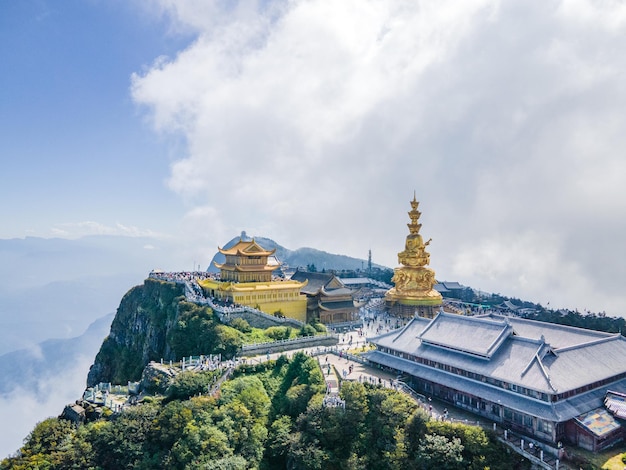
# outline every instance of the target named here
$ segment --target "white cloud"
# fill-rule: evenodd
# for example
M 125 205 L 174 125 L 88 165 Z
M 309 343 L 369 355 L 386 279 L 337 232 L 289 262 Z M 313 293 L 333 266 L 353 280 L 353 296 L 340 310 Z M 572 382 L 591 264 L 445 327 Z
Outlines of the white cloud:
M 85 378 L 92 359 L 85 356 L 78 356 L 73 363 L 67 365 L 65 370 L 53 378 L 38 381 L 37 386 L 38 390 L 45 390 L 45 394 L 39 394 L 34 390 L 17 388 L 9 394 L 0 396 L 0 423 L 11 423 L 10 427 L 5 425 L 0 426 L 0 459 L 16 452 L 21 446 L 24 440 L 33 429 L 35 424 L 49 417 L 59 416 L 62 412 L 65 405 L 71 403 L 80 398 L 85 388 Z
M 164 1 L 157 2 L 179 29 L 197 33 L 197 40 L 172 59 L 160 58 L 149 71 L 133 76 L 132 97 L 148 111 L 158 131 L 181 133 L 187 140 L 188 152 L 172 164 L 169 186 L 184 198 L 190 209 L 184 223 L 189 228 L 206 216 L 200 238 L 207 245 L 222 244 L 242 230 L 271 237 L 291 248 L 307 245 L 364 258 L 371 247 L 376 262 L 394 266 L 406 234 L 408 202 L 415 188 L 423 210 L 423 235 L 434 238 L 431 261 L 439 276 L 474 286 L 488 277 L 484 262 L 492 264 L 494 291 L 540 301 L 561 296 L 563 302 L 618 314 L 626 313 L 626 298 L 619 291 L 626 272 L 615 260 L 626 258 L 619 235 L 626 229 L 626 170 L 622 152 L 626 142 L 626 97 L 622 87 L 626 68 L 626 9 L 618 2 L 504 2 L 482 0 L 464 2 L 360 1 L 222 2 Z M 496 255 L 476 264 L 477 253 L 489 254 L 490 246 Z
M 107 235 L 137 237 L 165 237 L 166 235 L 158 233 L 148 229 L 143 229 L 133 226 L 129 226 L 117 223 L 113 226 L 108 225 L 93 221 L 83 221 L 79 222 L 61 223 L 51 228 L 50 232 L 52 236 L 62 238 L 69 238 L 73 239 L 91 235 Z

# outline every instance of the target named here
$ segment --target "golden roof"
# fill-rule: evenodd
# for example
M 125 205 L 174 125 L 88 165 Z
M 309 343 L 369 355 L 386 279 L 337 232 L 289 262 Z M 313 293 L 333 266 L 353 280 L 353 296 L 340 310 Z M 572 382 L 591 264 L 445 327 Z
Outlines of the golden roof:
M 275 271 L 280 265 L 239 265 L 219 264 L 214 262 L 214 264 L 218 269 L 228 271 L 249 272 Z
M 250 256 L 270 256 L 275 253 L 276 249 L 269 251 L 266 250 L 258 244 L 257 244 L 253 238 L 251 241 L 243 241 L 240 237 L 240 240 L 232 247 L 227 249 L 223 249 L 218 247 L 219 252 L 225 255 Z

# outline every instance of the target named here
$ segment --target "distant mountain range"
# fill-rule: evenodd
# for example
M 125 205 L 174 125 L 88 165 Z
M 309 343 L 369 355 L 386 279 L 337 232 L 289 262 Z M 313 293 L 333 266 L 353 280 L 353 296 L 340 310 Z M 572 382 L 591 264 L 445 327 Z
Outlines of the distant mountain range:
M 141 283 L 152 269 L 162 264 L 165 257 L 169 258 L 171 251 L 152 238 L 101 236 L 91 236 L 75 240 L 28 237 L 21 239 L 0 239 L 0 355 L 15 350 L 29 347 L 49 338 L 70 338 L 81 334 L 94 320 L 115 310 L 123 294 L 132 286 Z
M 343 255 L 334 254 L 312 248 L 305 247 L 292 250 L 285 248 L 273 240 L 268 238 L 255 236 L 254 239 L 259 245 L 268 250 L 276 249 L 275 257 L 285 266 L 294 269 L 299 267 L 304 268 L 309 265 L 313 264 L 318 271 L 331 269 L 336 270 L 352 270 L 367 269 L 367 260 L 355 258 Z M 222 264 L 225 260 L 225 256 L 217 251 L 207 269 L 208 272 L 220 272 L 215 266 L 215 263 Z M 253 240 L 244 232 L 239 236 L 235 237 L 221 248 L 229 248 L 233 246 L 241 239 L 245 241 Z M 384 266 L 373 264 L 372 267 L 385 268 Z
M 48 391 L 42 385 L 47 381 L 56 377 L 64 370 L 70 369 L 80 362 L 93 360 L 104 338 L 108 335 L 111 323 L 115 315 L 114 312 L 100 318 L 91 324 L 84 333 L 79 336 L 68 339 L 50 339 L 42 342 L 31 348 L 9 352 L 0 356 L 0 398 L 12 392 L 18 388 L 24 389 L 41 397 Z M 88 370 L 84 370 L 85 377 Z

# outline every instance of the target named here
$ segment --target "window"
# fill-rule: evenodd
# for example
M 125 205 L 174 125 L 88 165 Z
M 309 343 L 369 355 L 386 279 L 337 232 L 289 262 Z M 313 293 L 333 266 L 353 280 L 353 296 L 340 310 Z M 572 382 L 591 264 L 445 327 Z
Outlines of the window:
M 553 423 L 545 420 L 544 420 L 539 419 L 537 425 L 537 430 L 540 432 L 547 434 L 552 434 L 553 428 Z

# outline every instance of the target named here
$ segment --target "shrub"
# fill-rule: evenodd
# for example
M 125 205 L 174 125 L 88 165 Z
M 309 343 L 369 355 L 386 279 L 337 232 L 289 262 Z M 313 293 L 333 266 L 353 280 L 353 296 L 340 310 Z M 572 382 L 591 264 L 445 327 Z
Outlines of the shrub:
M 309 324 L 306 325 L 303 325 L 299 332 L 300 337 L 301 336 L 315 336 L 317 332 L 317 331 L 314 327 Z
M 265 330 L 265 334 L 270 338 L 274 340 L 279 340 L 288 339 L 291 334 L 291 328 L 283 326 L 276 326 L 274 327 L 270 327 Z
M 249 333 L 253 330 L 252 329 L 250 325 L 245 319 L 241 318 L 235 318 L 230 322 L 230 326 L 238 330 L 243 333 Z

